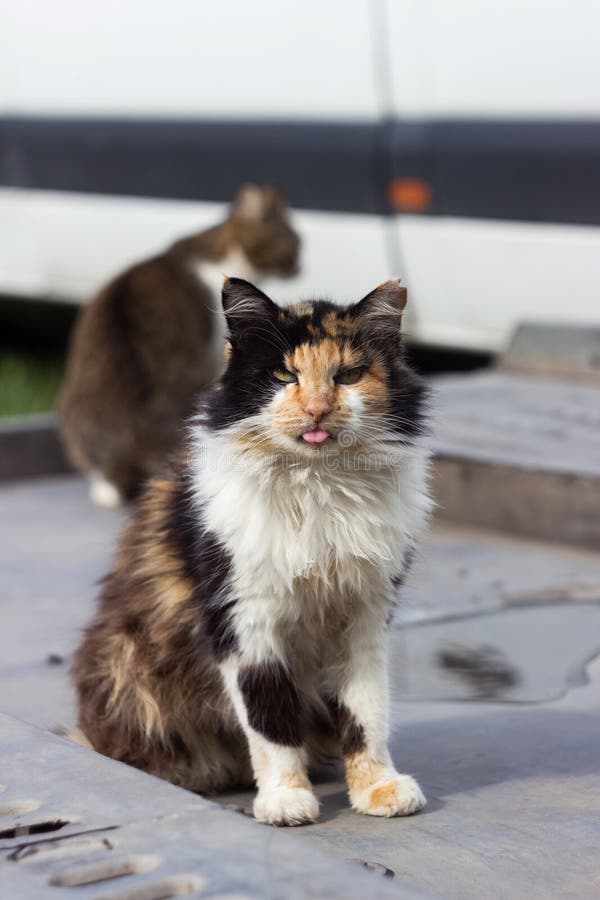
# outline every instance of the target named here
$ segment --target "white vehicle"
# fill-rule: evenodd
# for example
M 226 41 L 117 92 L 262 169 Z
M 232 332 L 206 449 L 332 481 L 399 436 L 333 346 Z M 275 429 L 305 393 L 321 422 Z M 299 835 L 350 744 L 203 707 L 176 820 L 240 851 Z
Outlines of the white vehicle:
M 253 0 L 118 0 L 55 0 L 51 3 L 0 1 L 0 293 L 85 301 L 98 285 L 123 266 L 217 220 L 241 182 L 276 183 L 291 201 L 304 242 L 303 271 L 298 281 L 267 285 L 278 299 L 314 295 L 353 300 L 389 275 L 403 275 L 411 292 L 411 334 L 421 342 L 500 351 L 517 324 L 525 319 L 600 324 L 600 5 L 594 0 L 453 0 Z

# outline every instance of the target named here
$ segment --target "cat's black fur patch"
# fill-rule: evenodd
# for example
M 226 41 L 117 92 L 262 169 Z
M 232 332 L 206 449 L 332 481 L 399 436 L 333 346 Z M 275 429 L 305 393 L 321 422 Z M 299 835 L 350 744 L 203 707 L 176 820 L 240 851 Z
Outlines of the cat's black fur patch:
M 236 604 L 235 599 L 224 602 L 207 603 L 204 607 L 204 619 L 207 631 L 210 637 L 213 651 L 216 659 L 221 661 L 238 649 L 238 639 L 233 624 L 233 611 Z
M 183 759 L 187 765 L 192 765 L 193 754 L 185 742 L 182 736 L 177 730 L 173 729 L 166 735 L 165 740 L 166 750 L 171 749 L 174 757 Z
M 211 532 L 204 528 L 198 517 L 198 510 L 192 507 L 192 488 L 190 474 L 184 471 L 177 479 L 167 526 L 169 536 L 184 563 L 186 573 L 194 583 L 194 600 L 200 608 L 216 659 L 221 660 L 237 649 L 237 637 L 233 626 L 232 613 L 236 601 L 226 598 L 232 562 L 230 554 Z
M 429 392 L 426 383 L 422 378 L 405 364 L 399 368 L 388 366 L 388 380 L 390 388 L 390 407 L 386 417 L 391 430 L 401 437 L 412 438 L 422 435 L 426 430 L 426 423 L 424 414 Z
M 293 679 L 283 664 L 277 661 L 267 661 L 254 666 L 247 666 L 240 669 L 238 681 L 244 700 L 250 726 L 273 743 L 296 747 L 302 745 L 301 722 L 301 704 L 299 695 Z
M 338 698 L 332 698 L 326 701 L 334 723 L 342 746 L 342 752 L 344 756 L 352 756 L 366 749 L 366 742 L 364 730 L 347 707 Z

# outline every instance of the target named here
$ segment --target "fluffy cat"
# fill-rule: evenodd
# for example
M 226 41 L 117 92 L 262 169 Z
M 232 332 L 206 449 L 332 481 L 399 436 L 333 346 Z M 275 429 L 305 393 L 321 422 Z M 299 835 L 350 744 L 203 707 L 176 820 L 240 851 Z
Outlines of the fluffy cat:
M 133 266 L 108 284 L 82 312 L 74 330 L 67 362 L 66 378 L 58 401 L 62 435 L 73 466 L 91 475 L 91 496 L 97 504 L 113 506 L 135 495 L 144 479 L 156 472 L 178 440 L 182 422 L 194 411 L 194 397 L 217 379 L 223 368 L 224 323 L 220 301 L 223 273 L 258 279 L 273 274 L 291 276 L 297 269 L 299 239 L 288 223 L 286 204 L 276 190 L 249 185 L 241 190 L 225 223 L 175 243 L 165 253 Z
M 359 812 L 380 816 L 408 815 L 426 803 L 416 780 L 396 772 L 388 751 L 387 631 L 397 587 L 430 508 L 427 486 L 428 461 L 423 436 L 425 393 L 422 381 L 405 365 L 401 345 L 401 317 L 407 294 L 399 280 L 386 282 L 356 304 L 344 308 L 325 301 L 304 302 L 282 309 L 246 280 L 227 279 L 222 293 L 230 339 L 227 369 L 190 426 L 189 445 L 171 467 L 149 483 L 124 534 L 112 572 L 105 578 L 98 611 L 75 657 L 73 671 L 79 699 L 79 737 L 100 752 L 202 793 L 257 781 L 254 815 L 264 823 L 295 825 L 315 820 L 319 808 L 307 774 L 313 753 L 343 755 L 351 805 Z

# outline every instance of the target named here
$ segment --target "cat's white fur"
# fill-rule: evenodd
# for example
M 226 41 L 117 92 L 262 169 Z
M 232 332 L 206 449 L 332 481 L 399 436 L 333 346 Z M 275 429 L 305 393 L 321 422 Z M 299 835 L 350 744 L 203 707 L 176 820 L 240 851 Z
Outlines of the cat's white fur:
M 241 278 L 253 281 L 259 281 L 265 275 L 258 271 L 251 263 L 240 247 L 234 245 L 225 256 L 216 263 L 205 259 L 199 259 L 192 264 L 194 273 L 200 282 L 211 291 L 210 307 L 214 318 L 215 327 L 208 352 L 210 356 L 208 367 L 217 376 L 221 374 L 224 367 L 224 352 L 226 329 L 226 323 L 221 300 L 224 279 L 228 276 Z
M 297 454 L 280 467 L 262 463 L 260 456 L 236 451 L 236 438 L 252 424 L 266 426 L 259 416 L 255 424 L 249 420 L 218 433 L 195 429 L 195 486 L 205 525 L 231 553 L 233 570 L 231 590 L 236 599 L 234 620 L 241 650 L 221 667 L 224 682 L 249 741 L 253 762 L 262 766 L 254 812 L 262 822 L 291 824 L 315 819 L 319 806 L 309 787 L 298 787 L 307 766 L 302 750 L 273 744 L 249 727 L 237 679 L 239 666 L 293 657 L 295 677 L 303 694 L 317 698 L 330 686 L 365 727 L 368 755 L 383 765 L 383 784 L 396 795 L 383 809 L 370 802 L 371 792 L 350 792 L 352 805 L 359 811 L 377 815 L 406 814 L 418 810 L 426 801 L 413 778 L 396 773 L 387 750 L 388 711 L 386 618 L 391 605 L 390 578 L 403 570 L 406 556 L 427 520 L 431 505 L 427 487 L 429 453 L 423 444 L 403 445 L 390 440 L 356 470 L 335 464 L 335 454 L 328 458 L 327 453 Z M 291 777 L 297 787 L 286 787 Z
M 432 504 L 427 493 L 428 451 L 424 445 L 404 446 L 390 444 L 388 450 L 357 458 L 356 469 L 348 453 L 348 469 L 343 461 L 343 450 L 303 457 L 281 452 L 282 464 L 270 466 L 237 449 L 233 440 L 237 427 L 216 433 L 198 429 L 196 436 L 196 475 L 198 492 L 203 503 L 207 524 L 233 555 L 236 585 L 243 596 L 251 593 L 258 580 L 278 598 L 289 615 L 288 595 L 297 606 L 298 580 L 316 578 L 326 589 L 327 602 L 344 590 L 375 592 L 374 577 L 380 588 L 402 569 L 406 551 L 424 526 Z M 255 423 L 246 418 L 245 428 Z M 315 598 L 320 610 L 322 597 Z
M 89 495 L 94 504 L 100 507 L 111 509 L 117 508 L 123 504 L 123 498 L 119 490 L 114 484 L 110 482 L 100 473 L 95 472 L 90 476 L 89 491 Z
M 221 294 L 224 278 L 228 276 L 242 278 L 253 282 L 260 280 L 261 274 L 253 265 L 239 246 L 233 246 L 224 257 L 216 262 L 200 258 L 192 264 L 193 270 L 200 282 L 209 288 L 214 299 L 214 309 L 222 312 L 221 301 Z

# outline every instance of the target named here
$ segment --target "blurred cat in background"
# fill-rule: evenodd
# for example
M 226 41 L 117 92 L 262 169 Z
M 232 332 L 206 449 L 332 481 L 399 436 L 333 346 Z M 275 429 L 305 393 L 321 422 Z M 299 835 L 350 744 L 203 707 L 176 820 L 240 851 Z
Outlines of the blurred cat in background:
M 71 339 L 65 379 L 59 398 L 59 413 L 63 440 L 72 464 L 90 476 L 90 496 L 98 505 L 115 506 L 135 496 L 144 480 L 157 471 L 167 454 L 176 445 L 183 422 L 194 410 L 194 398 L 221 375 L 224 365 L 224 319 L 219 298 L 224 275 L 259 280 L 270 275 L 289 277 L 298 271 L 299 239 L 289 223 L 286 201 L 275 189 L 247 185 L 240 190 L 224 223 L 176 242 L 162 254 L 133 266 L 106 285 L 81 313 Z

